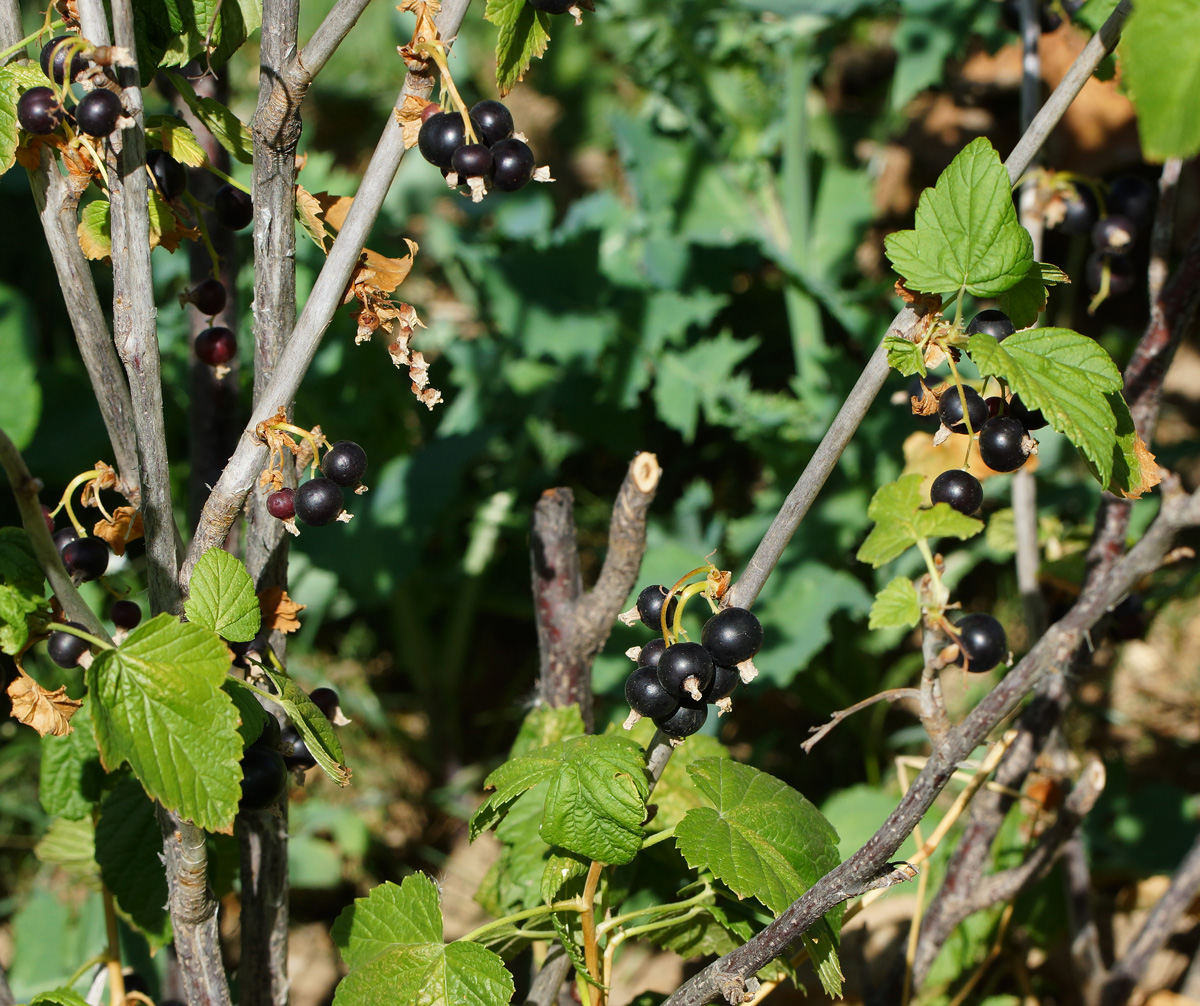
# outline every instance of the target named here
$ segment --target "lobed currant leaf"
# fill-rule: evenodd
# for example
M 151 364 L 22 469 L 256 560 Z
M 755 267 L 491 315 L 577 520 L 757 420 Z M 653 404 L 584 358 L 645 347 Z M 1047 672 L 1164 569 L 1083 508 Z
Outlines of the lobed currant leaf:
M 857 559 L 877 567 L 897 557 L 922 538 L 954 537 L 965 540 L 983 529 L 983 522 L 960 513 L 943 502 L 926 509 L 922 508 L 921 486 L 925 476 L 914 472 L 887 484 L 876 491 L 868 507 L 868 517 L 877 523 L 857 553 Z
M 484 17 L 499 28 L 496 49 L 497 71 L 497 87 L 501 98 L 507 95 L 528 69 L 533 59 L 543 55 L 550 40 L 548 15 L 535 9 L 524 0 L 487 0 Z
M 1137 109 L 1139 138 L 1147 160 L 1160 161 L 1174 157 L 1188 158 L 1200 151 L 1200 117 L 1183 111 L 1190 108 L 1200 87 L 1200 63 L 1194 58 L 1194 40 L 1200 37 L 1200 6 L 1189 0 L 1159 0 L 1154 3 L 1139 4 L 1132 12 L 1122 34 L 1119 50 L 1124 84 Z
M 921 608 L 913 581 L 900 575 L 888 583 L 877 595 L 871 610 L 868 628 L 905 628 L 915 626 L 920 618 Z
M 254 639 L 260 628 L 261 617 L 259 602 L 255 595 L 253 581 L 242 562 L 222 548 L 212 548 L 201 555 L 195 566 L 190 584 L 190 594 L 184 605 L 185 613 L 191 622 L 207 626 L 226 639 L 235 642 L 248 642 Z
M 906 339 L 892 335 L 886 335 L 884 341 L 887 352 L 887 360 L 889 367 L 896 370 L 903 376 L 911 376 L 918 374 L 922 377 L 926 376 L 927 370 L 922 350 L 918 345 Z

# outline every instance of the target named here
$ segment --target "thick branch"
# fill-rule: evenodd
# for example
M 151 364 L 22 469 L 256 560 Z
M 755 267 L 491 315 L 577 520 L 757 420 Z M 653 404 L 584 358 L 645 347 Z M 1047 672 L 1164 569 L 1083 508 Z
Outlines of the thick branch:
M 18 0 L 0 0 L 0 49 L 7 49 L 17 44 L 24 35 L 20 7 Z M 21 57 L 23 53 L 18 51 L 2 62 L 6 63 Z

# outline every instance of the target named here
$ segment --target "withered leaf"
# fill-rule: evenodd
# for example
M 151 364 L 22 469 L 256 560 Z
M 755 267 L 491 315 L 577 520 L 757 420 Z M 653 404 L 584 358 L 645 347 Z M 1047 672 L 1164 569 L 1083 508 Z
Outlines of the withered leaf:
M 296 615 L 307 606 L 291 601 L 286 591 L 280 587 L 272 587 L 262 592 L 259 596 L 260 609 L 262 620 L 262 629 L 290 633 L 301 627 Z
M 102 518 L 93 525 L 93 534 L 105 540 L 116 556 L 120 556 L 124 554 L 127 543 L 142 537 L 144 533 L 143 522 L 140 511 L 130 506 L 121 506 L 112 511 L 112 521 Z
M 7 691 L 12 703 L 12 715 L 20 722 L 33 728 L 43 737 L 48 734 L 63 736 L 71 732 L 70 719 L 81 706 L 83 702 L 66 697 L 65 685 L 49 692 L 21 670 L 20 675 L 8 686 Z

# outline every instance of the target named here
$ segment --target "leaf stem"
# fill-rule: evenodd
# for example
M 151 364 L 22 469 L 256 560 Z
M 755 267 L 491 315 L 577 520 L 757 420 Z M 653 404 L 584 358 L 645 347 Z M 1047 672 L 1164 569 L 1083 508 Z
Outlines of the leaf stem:
M 51 631 L 61 631 L 75 636 L 89 643 L 90 646 L 101 650 L 111 650 L 117 648 L 112 644 L 87 631 L 67 622 L 53 622 Z
M 619 915 L 600 923 L 596 928 L 598 938 L 634 919 L 649 916 L 668 914 L 699 906 L 713 899 L 714 891 L 711 884 L 706 883 L 701 891 L 692 897 L 683 901 L 661 905 L 653 906 Z M 673 924 L 678 919 L 670 919 L 669 923 Z M 644 927 L 637 927 L 639 931 L 646 931 Z
M 582 908 L 580 913 L 586 965 L 590 977 L 598 986 L 601 982 L 601 976 L 597 937 L 597 929 L 595 919 L 595 897 L 604 864 L 593 860 L 589 868 L 582 897 Z M 601 988 L 596 1006 L 604 1006 L 605 994 Z
M 959 374 L 952 354 L 948 352 L 946 358 L 954 379 L 956 391 L 959 397 L 963 414 L 963 422 L 967 430 L 967 451 L 964 461 L 964 467 L 969 469 L 969 462 L 974 435 L 977 431 L 972 428 L 963 382 Z M 956 317 L 956 325 L 960 319 Z
M 937 564 L 928 543 L 927 539 L 919 538 L 916 544 L 926 564 L 932 584 L 932 594 L 940 613 L 945 607 L 948 600 L 948 592 L 941 580 Z
M 23 49 L 29 44 L 37 40 L 42 34 L 48 30 L 53 30 L 63 26 L 64 21 L 60 20 L 56 20 L 51 23 L 43 26 L 33 33 L 29 35 L 5 49 L 0 51 L 0 65 L 11 55 Z
M 539 906 L 508 915 L 484 925 L 459 938 L 456 942 L 475 942 L 483 935 L 525 919 L 540 917 L 564 911 L 570 911 L 579 912 L 583 910 L 583 902 L 581 897 Z
M 675 833 L 675 827 L 661 831 L 643 841 L 640 849 L 643 851 L 661 842 L 674 837 Z

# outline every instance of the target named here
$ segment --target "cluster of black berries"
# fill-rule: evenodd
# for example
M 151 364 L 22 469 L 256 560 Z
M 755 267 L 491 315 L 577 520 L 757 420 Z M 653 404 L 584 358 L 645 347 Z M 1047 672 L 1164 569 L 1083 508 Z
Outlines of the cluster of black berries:
M 295 519 L 309 526 L 323 526 L 333 522 L 342 514 L 344 507 L 344 488 L 358 487 L 367 469 L 367 454 L 361 446 L 351 441 L 337 441 L 327 452 L 321 462 L 322 476 L 308 480 L 296 489 L 285 487 L 267 496 L 267 509 L 272 516 L 285 521 Z
M 123 113 L 120 96 L 101 83 L 80 98 L 71 115 L 63 106 L 59 96 L 51 87 L 39 86 L 27 89 L 19 98 L 17 106 L 18 121 L 23 129 L 37 135 L 51 135 L 66 119 L 73 118 L 75 126 L 80 132 L 98 138 L 111 135 Z M 78 50 L 78 39 L 71 36 L 61 36 L 49 40 L 42 49 L 40 61 L 43 72 L 62 86 L 69 76 L 73 82 L 93 65 Z M 67 53 L 74 50 L 69 70 L 66 65 Z M 97 70 L 99 80 L 104 81 L 103 75 Z
M 651 717 L 656 726 L 671 737 L 682 738 L 697 732 L 706 722 L 709 704 L 716 704 L 722 713 L 731 708 L 730 696 L 740 680 L 750 680 L 756 672 L 751 661 L 763 643 L 763 631 L 759 620 L 747 609 L 729 606 L 711 617 L 704 625 L 699 643 L 684 640 L 668 646 L 661 636 L 642 646 L 636 655 L 638 665 L 625 684 L 625 696 L 632 710 L 625 727 L 629 728 L 642 717 Z M 644 625 L 661 632 L 663 608 L 669 591 L 662 585 L 652 585 L 640 592 L 636 607 L 638 616 Z M 672 596 L 667 612 L 668 623 L 674 617 L 677 599 Z
M 514 133 L 513 118 L 506 106 L 496 100 L 482 100 L 469 110 L 469 119 L 477 141 L 470 143 L 463 115 L 458 112 L 440 112 L 435 104 L 426 107 L 418 137 L 418 148 L 425 159 L 440 168 L 450 187 L 467 184 L 474 202 L 479 202 L 490 188 L 511 192 L 519 190 L 535 177 L 536 166 L 533 153 L 523 137 Z
M 82 656 L 89 648 L 88 642 L 80 637 L 69 632 L 61 630 L 53 630 L 49 635 L 47 643 L 47 652 L 52 661 L 63 668 L 71 668 L 77 666 Z M 126 599 L 119 599 L 114 602 L 110 610 L 110 619 L 118 630 L 130 631 L 139 624 L 142 616 L 141 608 L 136 602 Z M 65 624 L 86 632 L 86 627 L 77 622 L 71 621 Z
M 316 761 L 296 727 L 290 721 L 281 727 L 277 718 L 268 711 L 266 723 L 259 737 L 246 748 L 240 764 L 242 772 L 240 810 L 264 810 L 276 802 L 285 791 L 289 772 L 303 772 L 316 765 Z M 338 695 L 332 688 L 322 687 L 313 690 L 309 697 L 334 725 L 349 722 L 341 715 Z

